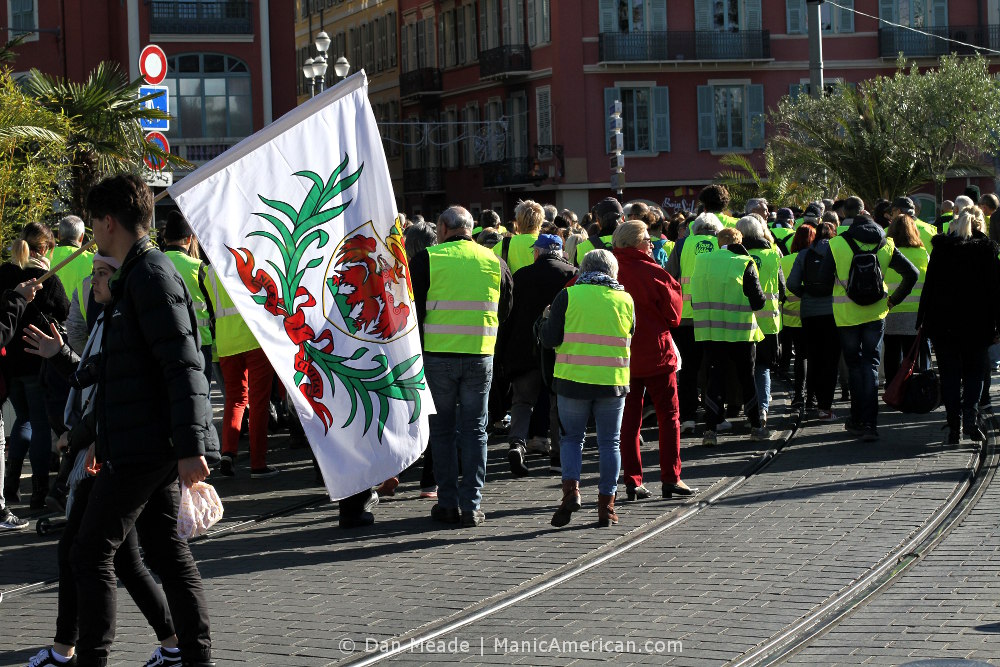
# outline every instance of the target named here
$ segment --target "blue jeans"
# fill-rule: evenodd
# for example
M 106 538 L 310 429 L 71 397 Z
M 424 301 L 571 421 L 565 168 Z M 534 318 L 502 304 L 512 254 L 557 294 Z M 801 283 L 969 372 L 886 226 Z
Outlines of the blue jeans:
M 479 509 L 486 475 L 487 443 L 486 429 L 488 398 L 493 375 L 493 358 L 489 356 L 457 355 L 453 356 L 430 355 L 423 355 L 425 377 L 435 403 L 436 413 L 429 416 L 430 438 L 433 460 L 434 476 L 438 486 L 438 504 L 443 507 L 470 511 Z M 462 479 L 459 484 L 459 456 L 461 460 Z
M 621 461 L 620 452 L 620 431 L 625 402 L 625 396 L 594 399 L 574 399 L 558 395 L 558 412 L 563 431 L 560 447 L 562 478 L 567 481 L 579 481 L 581 476 L 582 456 L 586 427 L 592 413 L 595 419 L 599 454 L 599 495 L 613 495 L 616 490 Z
M 839 327 L 843 356 L 848 369 L 849 383 L 851 394 L 851 421 L 858 426 L 873 427 L 877 424 L 878 402 L 878 373 L 883 345 L 884 320 L 880 320 L 852 326 Z
M 45 394 L 37 375 L 13 377 L 9 385 L 9 397 L 16 416 L 8 442 L 10 470 L 14 474 L 19 474 L 26 454 L 29 455 L 33 476 L 48 475 L 51 460 L 52 440 L 45 404 Z

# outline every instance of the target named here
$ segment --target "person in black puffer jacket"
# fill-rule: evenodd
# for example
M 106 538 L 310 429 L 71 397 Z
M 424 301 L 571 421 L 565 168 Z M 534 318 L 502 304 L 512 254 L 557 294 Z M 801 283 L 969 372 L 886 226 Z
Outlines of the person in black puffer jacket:
M 919 304 L 916 324 L 932 341 L 941 379 L 942 395 L 946 410 L 949 443 L 958 445 L 960 416 L 965 435 L 973 440 L 983 442 L 985 437 L 978 425 L 978 405 L 982 389 L 988 346 L 995 341 L 1000 328 L 1000 263 L 997 244 L 982 233 L 983 215 L 979 207 L 970 207 L 963 210 L 955 221 L 951 223 L 948 234 L 935 235 Z
M 16 503 L 19 499 L 18 490 L 22 466 L 26 454 L 30 455 L 32 478 L 31 509 L 42 509 L 47 494 L 52 446 L 45 391 L 40 380 L 41 362 L 39 358 L 25 353 L 22 338 L 15 335 L 6 348 L 6 354 L 0 363 L 8 385 L 9 396 L 16 416 L 8 445 L 9 454 L 4 487 L 10 500 Z M 0 290 L 12 289 L 22 282 L 39 278 L 49 269 L 49 260 L 45 257 L 54 246 L 54 239 L 50 230 L 42 224 L 33 222 L 26 225 L 12 247 L 12 260 L 0 266 Z M 20 320 L 20 326 L 25 327 L 33 324 L 48 331 L 50 322 L 62 323 L 67 319 L 70 305 L 65 289 L 56 275 L 45 281 Z
M 184 665 L 213 666 L 208 615 L 201 578 L 186 541 L 175 534 L 179 500 L 178 478 L 187 486 L 203 480 L 210 474 L 205 456 L 210 447 L 211 418 L 206 400 L 208 390 L 191 296 L 170 260 L 154 247 L 148 235 L 153 211 L 152 192 L 134 175 L 120 175 L 103 180 L 88 192 L 87 206 L 99 252 L 121 261 L 121 267 L 111 282 L 112 302 L 106 308 L 95 413 L 97 421 L 97 461 L 101 463 L 70 558 L 77 581 L 80 633 L 76 648 L 79 666 L 105 664 L 109 653 L 115 617 L 113 559 L 125 536 L 135 526 L 149 566 L 160 577 L 176 627 Z

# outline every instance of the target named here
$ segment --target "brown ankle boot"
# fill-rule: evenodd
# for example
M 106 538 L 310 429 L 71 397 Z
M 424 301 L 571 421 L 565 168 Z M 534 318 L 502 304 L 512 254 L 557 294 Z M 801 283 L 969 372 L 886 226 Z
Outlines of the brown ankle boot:
M 563 480 L 562 486 L 563 492 L 563 496 L 561 504 L 552 517 L 551 524 L 556 527 L 561 527 L 567 525 L 570 521 L 572 512 L 580 510 L 582 506 L 579 488 L 579 482 L 576 480 Z
M 618 517 L 615 511 L 614 506 L 615 494 L 607 495 L 599 494 L 598 501 L 598 522 L 600 527 L 605 527 L 618 524 Z

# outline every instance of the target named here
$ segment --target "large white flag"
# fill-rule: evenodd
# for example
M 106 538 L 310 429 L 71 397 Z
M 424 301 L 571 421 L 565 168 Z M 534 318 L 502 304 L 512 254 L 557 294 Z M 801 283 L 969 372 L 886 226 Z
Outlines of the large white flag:
M 427 439 L 427 416 L 434 406 L 425 382 L 410 281 L 386 159 L 368 98 L 366 75 L 360 72 L 294 110 L 178 182 L 168 190 L 195 231 L 225 287 L 293 399 L 332 499 L 347 497 L 399 473 L 418 458 Z

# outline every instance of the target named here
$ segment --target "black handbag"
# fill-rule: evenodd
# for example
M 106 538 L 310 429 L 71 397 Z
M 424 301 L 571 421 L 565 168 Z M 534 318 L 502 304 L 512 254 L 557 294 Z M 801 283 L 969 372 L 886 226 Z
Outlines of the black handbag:
M 882 400 L 891 407 L 904 413 L 917 414 L 924 414 L 932 411 L 940 405 L 941 399 L 940 385 L 937 373 L 933 370 L 915 370 L 921 347 L 924 341 L 923 330 L 918 330 L 917 336 L 911 349 L 901 365 L 896 375 L 887 386 Z

